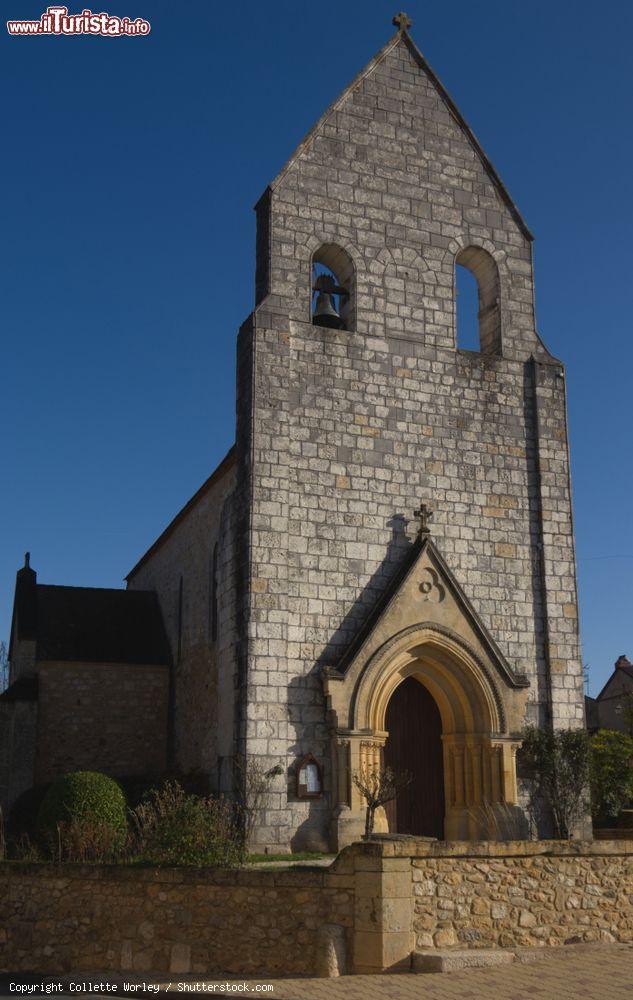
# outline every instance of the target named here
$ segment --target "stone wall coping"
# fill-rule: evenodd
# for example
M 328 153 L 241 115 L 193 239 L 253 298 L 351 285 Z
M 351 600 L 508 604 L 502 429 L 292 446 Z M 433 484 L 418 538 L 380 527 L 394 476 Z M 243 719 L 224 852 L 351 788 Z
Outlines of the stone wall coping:
M 150 867 L 131 865 L 111 865 L 68 863 L 1 861 L 0 866 L 0 879 L 23 876 L 54 880 L 79 880 L 108 881 L 180 885 L 185 884 L 238 887 L 263 887 L 322 888 L 326 887 L 325 877 L 331 868 L 321 867 L 317 870 L 306 870 L 305 866 L 295 868 L 262 870 L 182 867 Z
M 572 841 L 545 840 L 539 841 L 440 841 L 407 839 L 402 841 L 385 839 L 373 842 L 356 842 L 344 849 L 335 861 L 330 871 L 335 871 L 351 857 L 383 859 L 396 858 L 484 858 L 562 856 L 573 857 L 629 856 L 633 855 L 633 840 L 628 842 L 620 840 Z
M 380 869 L 383 861 L 410 859 L 413 863 L 419 859 L 458 858 L 593 857 L 616 856 L 633 856 L 633 841 L 611 840 L 587 841 L 510 841 L 504 842 L 482 841 L 477 842 L 412 840 L 356 842 L 344 849 L 330 866 L 313 869 L 300 866 L 281 869 L 233 869 L 178 867 L 149 867 L 133 865 L 104 865 L 94 864 L 4 861 L 0 862 L 0 878 L 23 876 L 57 880 L 71 879 L 183 885 L 188 884 L 218 886 L 281 888 L 343 888 L 343 883 L 337 884 L 339 879 L 356 871 Z

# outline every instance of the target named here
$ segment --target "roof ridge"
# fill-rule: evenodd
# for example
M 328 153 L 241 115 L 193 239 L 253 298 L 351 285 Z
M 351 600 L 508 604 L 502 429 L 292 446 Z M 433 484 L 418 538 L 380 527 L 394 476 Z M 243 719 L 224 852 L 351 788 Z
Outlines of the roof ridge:
M 469 125 L 460 111 L 458 106 L 407 31 L 402 31 L 402 37 L 410 49 L 413 56 L 430 79 L 448 106 L 449 110 L 467 136 L 482 160 L 483 165 L 517 223 L 530 243 L 534 240 L 534 236 L 525 221 L 500 176 Z
M 310 144 L 311 140 L 320 128 L 345 100 L 350 92 L 373 70 L 400 41 L 405 32 L 398 31 L 354 77 L 351 81 L 331 103 L 305 135 L 280 171 L 266 187 L 273 190 L 283 179 L 291 167 Z
M 631 679 L 633 679 L 633 665 L 631 668 L 627 667 L 614 667 L 613 671 L 599 692 L 595 697 L 596 700 L 600 700 L 602 696 L 613 679 L 620 674 L 624 673 Z
M 180 522 L 195 505 L 196 503 L 232 465 L 236 457 L 236 445 L 233 444 L 222 460 L 218 464 L 210 475 L 170 521 L 129 572 L 124 578 L 127 582 L 169 536 Z
M 110 593 L 125 594 L 132 593 L 156 596 L 155 591 L 151 590 L 129 590 L 122 586 L 118 587 L 99 587 L 40 583 L 39 583 L 35 584 L 37 589 L 76 591 L 86 592 L 90 591 L 102 593 L 106 592 Z

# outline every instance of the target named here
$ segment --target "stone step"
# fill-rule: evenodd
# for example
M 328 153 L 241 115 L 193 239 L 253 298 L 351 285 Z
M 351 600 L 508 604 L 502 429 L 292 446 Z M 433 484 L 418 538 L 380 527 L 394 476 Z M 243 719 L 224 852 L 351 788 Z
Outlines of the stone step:
M 491 967 L 512 964 L 515 960 L 515 952 L 501 949 L 451 949 L 416 950 L 412 956 L 412 971 L 418 973 L 441 973 L 461 971 L 465 969 Z
M 561 947 L 534 947 L 518 946 L 511 949 L 491 948 L 473 949 L 453 948 L 421 950 L 412 952 L 411 971 L 418 973 L 433 973 L 454 972 L 467 969 L 491 967 L 513 964 L 513 962 L 530 963 L 546 959 L 555 955 L 568 957 L 589 952 L 601 951 L 605 954 L 621 949 L 631 949 L 631 944 L 607 943 L 600 941 L 569 943 Z

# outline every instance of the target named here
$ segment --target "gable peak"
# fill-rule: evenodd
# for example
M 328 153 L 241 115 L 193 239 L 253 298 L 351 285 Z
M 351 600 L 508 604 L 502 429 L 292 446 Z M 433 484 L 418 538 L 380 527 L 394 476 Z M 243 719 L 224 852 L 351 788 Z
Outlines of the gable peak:
M 447 110 L 464 134 L 482 165 L 497 193 L 526 239 L 532 241 L 533 235 L 493 165 L 453 100 L 413 40 L 409 32 L 412 23 L 406 12 L 401 12 L 393 17 L 393 25 L 397 28 L 396 32 L 332 103 L 309 131 L 279 173 L 267 188 L 267 192 L 274 191 L 282 182 L 298 159 L 311 148 L 313 142 L 336 113 L 341 110 L 352 94 L 361 88 L 364 83 L 384 61 L 394 49 L 401 46 L 405 48 L 413 62 L 434 87 Z
M 365 658 L 368 650 L 384 643 L 402 627 L 419 627 L 422 622 L 439 632 L 453 635 L 481 654 L 510 687 L 523 688 L 529 686 L 526 677 L 515 672 L 483 623 L 479 615 L 433 541 L 427 528 L 424 532 L 420 531 L 401 564 L 355 638 L 335 667 L 326 668 L 326 676 L 341 679 L 356 662 Z
M 392 24 L 398 28 L 400 32 L 405 32 L 412 26 L 412 22 L 408 16 L 403 10 L 393 17 Z

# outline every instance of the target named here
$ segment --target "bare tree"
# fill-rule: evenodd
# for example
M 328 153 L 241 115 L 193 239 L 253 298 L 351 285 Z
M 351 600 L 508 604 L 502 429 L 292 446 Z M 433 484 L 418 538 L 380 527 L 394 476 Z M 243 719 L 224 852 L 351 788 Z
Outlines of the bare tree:
M 353 782 L 367 803 L 365 826 L 365 836 L 369 837 L 373 833 L 376 810 L 390 801 L 396 798 L 399 791 L 411 782 L 413 776 L 408 772 L 395 772 L 391 767 L 383 767 L 375 769 L 364 767 L 353 774 Z
M 235 796 L 240 813 L 243 830 L 244 850 L 248 848 L 258 815 L 264 807 L 273 779 L 284 773 L 281 764 L 267 770 L 255 756 L 246 758 L 242 755 L 237 755 L 234 761 L 234 782 Z

